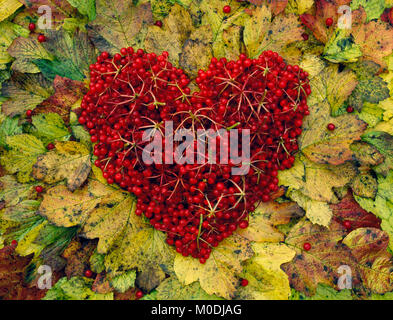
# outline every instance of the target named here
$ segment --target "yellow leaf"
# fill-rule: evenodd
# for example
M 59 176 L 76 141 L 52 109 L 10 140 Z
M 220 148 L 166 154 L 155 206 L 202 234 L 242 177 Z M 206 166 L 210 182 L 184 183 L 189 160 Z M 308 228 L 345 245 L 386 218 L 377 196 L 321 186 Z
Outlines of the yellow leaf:
M 6 142 L 10 149 L 2 158 L 1 161 L 7 171 L 14 174 L 17 174 L 18 181 L 23 183 L 28 182 L 34 180 L 30 175 L 32 171 L 34 163 L 35 163 L 39 155 L 45 153 L 46 150 L 42 142 L 34 136 L 26 134 L 20 134 L 22 135 L 9 136 L 6 138 Z
M 300 15 L 306 12 L 310 9 L 311 9 L 314 3 L 314 1 L 312 0 L 288 0 L 288 4 L 286 8 L 286 12 L 294 13 Z
M 331 219 L 333 215 L 332 211 L 327 202 L 320 201 L 314 200 L 308 197 L 303 195 L 300 191 L 296 190 L 289 190 L 287 195 L 301 207 L 306 211 L 306 216 L 312 223 L 321 225 L 326 227 L 329 226 Z
M 38 179 L 50 184 L 66 179 L 69 190 L 73 191 L 82 185 L 89 175 L 91 169 L 90 156 L 90 152 L 83 144 L 72 141 L 68 141 L 66 142 L 55 142 L 55 149 L 54 149 L 39 157 L 33 168 L 33 174 L 34 178 Z
M 73 192 L 69 191 L 65 186 L 59 185 L 48 190 L 44 195 L 38 213 L 48 219 L 52 223 L 58 226 L 69 227 L 75 226 L 83 223 L 94 209 L 101 199 L 90 193 L 86 185 L 83 189 L 79 189 Z
M 252 17 L 245 22 L 244 29 L 244 42 L 246 46 L 249 57 L 255 57 L 265 50 L 272 50 L 280 53 L 284 47 L 294 42 L 302 40 L 302 34 L 303 32 L 298 18 L 292 14 L 287 15 L 281 14 L 277 16 L 272 20 L 272 15 L 269 9 L 265 5 L 257 8 L 252 12 Z
M 236 234 L 226 239 L 217 247 L 212 250 L 211 257 L 207 260 L 205 264 L 201 264 L 197 259 L 190 257 L 184 257 L 180 255 L 176 255 L 174 265 L 175 272 L 180 282 L 187 285 L 199 280 L 202 289 L 206 291 L 210 295 L 214 294 L 229 299 L 234 297 L 238 280 L 237 275 L 242 272 L 242 267 L 241 262 L 251 257 L 253 254 L 250 243 L 245 239 Z
M 303 156 L 301 156 L 295 160 L 294 166 L 291 169 L 279 172 L 279 184 L 287 186 L 292 189 L 299 190 L 306 196 L 314 200 L 329 202 L 333 202 L 336 198 L 332 189 L 345 186 L 356 176 L 357 172 L 355 165 L 349 162 L 336 166 L 325 164 L 321 164 L 313 163 Z
M 0 0 L 0 21 L 1 21 L 7 18 L 11 15 L 19 8 L 22 6 L 22 5 L 23 4 L 16 0 Z
M 150 26 L 145 40 L 145 47 L 147 52 L 154 52 L 157 54 L 161 54 L 161 52 L 166 51 L 169 53 L 169 60 L 175 65 L 179 65 L 179 58 L 183 48 L 184 43 L 189 37 L 193 29 L 192 22 L 190 15 L 182 6 L 175 4 L 172 8 L 170 13 L 163 21 L 163 27 L 161 28 L 157 26 Z
M 287 300 L 291 293 L 288 277 L 280 267 L 284 263 L 290 262 L 296 254 L 295 250 L 291 249 L 287 245 L 280 243 L 253 243 L 253 249 L 255 252 L 255 257 L 245 263 L 243 277 L 249 281 L 248 286 L 240 288 L 237 295 L 240 299 L 247 300 L 251 299 L 260 300 Z
M 292 202 L 288 202 L 280 204 L 273 201 L 266 203 L 260 203 L 254 212 L 250 213 L 249 218 L 249 224 L 248 228 L 239 230 L 238 233 L 242 236 L 251 241 L 263 242 L 261 241 L 270 242 L 279 242 L 284 240 L 284 235 L 274 227 L 276 226 L 289 223 L 292 218 L 302 216 L 303 212 L 297 204 Z

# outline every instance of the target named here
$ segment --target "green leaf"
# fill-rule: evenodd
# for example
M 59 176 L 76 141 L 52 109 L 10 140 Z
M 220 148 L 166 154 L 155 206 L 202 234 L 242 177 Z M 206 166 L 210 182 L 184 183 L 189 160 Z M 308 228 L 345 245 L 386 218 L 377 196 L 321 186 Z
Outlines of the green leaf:
M 2 91 L 2 96 L 9 98 L 2 105 L 2 110 L 6 115 L 11 116 L 23 114 L 29 109 L 33 110 L 38 105 L 51 96 L 53 93 L 52 83 L 45 78 L 42 74 L 27 74 L 15 72 L 9 81 L 3 84 Z
M 48 113 L 44 114 L 40 114 L 32 117 L 32 122 L 35 128 L 33 134 L 46 144 L 57 141 L 67 141 L 71 135 L 61 117 L 56 113 Z
M 89 260 L 91 270 L 96 273 L 98 274 L 104 271 L 105 269 L 104 261 L 105 259 L 105 255 L 101 254 L 98 253 L 96 249 L 93 254 L 91 256 Z
M 316 290 L 315 295 L 308 297 L 304 294 L 293 289 L 292 288 L 292 293 L 291 300 L 353 300 L 351 292 L 351 290 L 346 289 L 339 291 L 338 291 L 333 288 L 323 284 L 319 284 Z
M 93 292 L 91 289 L 93 282 L 94 281 L 89 279 L 80 277 L 74 277 L 69 280 L 65 277 L 59 280 L 47 293 L 43 300 L 113 300 L 113 293 L 101 294 Z
M 63 29 L 58 30 L 47 30 L 46 34 L 47 40 L 43 45 L 45 48 L 54 58 L 53 60 L 41 59 L 32 60 L 40 69 L 43 74 L 50 80 L 54 80 L 56 75 L 74 80 L 82 81 L 86 78 L 89 72 L 89 68 L 90 64 L 95 62 L 96 54 L 95 49 L 89 39 L 87 34 L 77 29 L 72 35 Z
M 372 131 L 374 132 L 369 132 L 363 135 L 362 136 L 362 140 L 367 142 L 377 148 L 378 150 L 385 158 L 384 162 L 374 169 L 379 173 L 385 176 L 387 175 L 390 169 L 393 169 L 393 136 L 385 132 L 379 131 Z
M 2 164 L 9 173 L 17 174 L 18 181 L 25 182 L 34 181 L 30 174 L 32 173 L 33 166 L 36 161 L 38 156 L 46 152 L 46 149 L 42 141 L 31 135 L 23 134 L 20 135 L 10 136 L 6 138 L 6 143 L 9 149 L 1 160 Z
M 95 0 L 67 0 L 73 7 L 77 8 L 80 13 L 88 16 L 90 20 L 94 20 L 96 17 L 96 11 L 95 4 Z
M 123 293 L 134 286 L 136 277 L 136 272 L 135 270 L 131 270 L 116 276 L 115 277 L 111 279 L 111 283 L 114 289 L 121 293 Z
M 0 146 L 5 147 L 6 145 L 6 140 L 7 136 L 11 136 L 15 135 L 23 133 L 22 132 L 22 127 L 18 126 L 19 120 L 18 118 L 10 118 L 8 117 L 4 119 L 4 120 L 0 125 Z
M 12 61 L 12 57 L 10 55 L 7 51 L 8 47 L 11 45 L 13 40 L 20 36 L 26 37 L 29 35 L 29 31 L 21 26 L 15 24 L 8 21 L 2 21 L 0 24 L 0 31 L 1 29 L 0 38 L 0 70 L 4 69 L 6 68 L 6 64 Z
M 323 56 L 325 59 L 334 63 L 343 63 L 354 62 L 358 60 L 362 55 L 360 47 L 354 41 L 352 35 L 347 36 L 344 30 L 338 28 L 335 33 L 329 40 L 324 49 Z
M 354 10 L 359 9 L 360 5 L 361 6 L 365 9 L 367 15 L 367 19 L 366 22 L 368 22 L 374 19 L 378 19 L 382 14 L 385 9 L 385 0 L 353 0 L 351 3 L 351 9 Z

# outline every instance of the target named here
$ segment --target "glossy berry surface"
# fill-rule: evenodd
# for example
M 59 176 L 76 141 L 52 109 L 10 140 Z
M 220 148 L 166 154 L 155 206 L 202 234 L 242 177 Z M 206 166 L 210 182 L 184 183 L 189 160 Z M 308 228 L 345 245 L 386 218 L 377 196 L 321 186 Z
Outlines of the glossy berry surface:
M 158 20 L 153 24 L 161 28 L 163 24 L 161 20 Z
M 331 18 L 327 18 L 325 22 L 326 26 L 329 27 L 333 25 L 333 19 Z
M 53 150 L 55 147 L 56 146 L 52 143 L 49 143 L 47 146 L 47 150 Z
M 31 31 L 35 31 L 36 27 L 37 26 L 33 23 L 29 23 L 28 29 Z
M 231 7 L 228 5 L 227 5 L 223 7 L 223 12 L 227 14 L 231 12 Z
M 349 113 L 353 113 L 354 112 L 354 108 L 352 106 L 348 106 L 346 109 L 347 112 Z
M 41 43 L 46 42 L 46 38 L 45 35 L 41 34 L 40 34 L 37 39 L 39 39 L 37 40 Z
M 327 126 L 327 129 L 330 131 L 334 131 L 336 127 L 335 126 L 333 123 L 329 123 Z
M 86 270 L 85 273 L 85 277 L 90 278 L 92 277 L 93 273 L 91 270 Z
M 144 293 L 140 290 L 137 291 L 135 297 L 136 295 L 136 299 L 141 299 L 144 295 Z
M 303 247 L 305 251 L 309 251 L 311 248 L 311 244 L 309 243 L 304 243 Z
M 36 186 L 35 189 L 37 193 L 42 193 L 44 189 L 43 188 L 42 186 Z
M 249 283 L 250 282 L 246 279 L 242 279 L 241 282 L 241 286 L 246 287 Z

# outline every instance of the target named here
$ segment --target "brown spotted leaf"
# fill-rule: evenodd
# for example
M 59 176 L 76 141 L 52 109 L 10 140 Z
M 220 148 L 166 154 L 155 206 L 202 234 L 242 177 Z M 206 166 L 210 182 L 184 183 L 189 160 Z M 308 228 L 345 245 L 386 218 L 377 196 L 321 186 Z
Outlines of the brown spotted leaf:
M 345 229 L 336 222 L 332 222 L 329 228 L 314 225 L 310 222 L 306 220 L 302 220 L 292 228 L 285 241 L 288 246 L 296 250 L 297 253 L 293 260 L 282 267 L 288 276 L 292 287 L 298 291 L 302 292 L 309 296 L 315 294 L 318 284 L 324 284 L 338 289 L 337 282 L 340 275 L 338 268 L 343 265 L 349 266 L 352 271 L 352 282 L 353 288 L 360 289 L 360 277 L 356 259 L 352 256 L 349 248 L 339 242 L 345 237 Z M 311 249 L 307 252 L 303 247 L 304 243 L 311 243 Z
M 49 184 L 65 180 L 67 180 L 67 186 L 69 190 L 73 191 L 80 187 L 86 180 L 91 170 L 91 165 L 90 160 L 91 156 L 89 151 L 83 144 L 72 141 L 68 141 L 66 142 L 55 142 L 55 149 L 48 152 L 44 155 L 38 157 L 37 161 L 33 167 L 33 171 L 32 174 L 35 179 L 41 180 Z

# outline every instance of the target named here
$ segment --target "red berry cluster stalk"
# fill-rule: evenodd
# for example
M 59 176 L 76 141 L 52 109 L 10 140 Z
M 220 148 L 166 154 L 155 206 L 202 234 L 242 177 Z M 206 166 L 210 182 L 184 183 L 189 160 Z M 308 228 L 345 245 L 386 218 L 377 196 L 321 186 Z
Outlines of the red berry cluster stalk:
M 155 229 L 166 232 L 168 245 L 174 245 L 178 253 L 199 259 L 202 264 L 209 258 L 212 248 L 231 235 L 238 228 L 248 227 L 248 213 L 253 211 L 259 201 L 269 201 L 271 193 L 278 190 L 278 170 L 290 169 L 294 162 L 294 153 L 298 150 L 297 137 L 301 134 L 302 118 L 308 114 L 307 97 L 311 92 L 307 74 L 297 66 L 288 66 L 278 54 L 270 51 L 263 52 L 257 59 L 249 59 L 243 53 L 236 62 L 213 58 L 207 71 L 199 71 L 196 81 L 200 91 L 192 93 L 188 85 L 190 81 L 183 71 L 170 64 L 166 51 L 159 55 L 129 48 L 123 50 L 112 57 L 105 51 L 97 59 L 97 63 L 90 66 L 91 74 L 90 89 L 81 104 L 82 111 L 78 121 L 89 130 L 94 147 L 95 165 L 101 169 L 104 177 L 110 185 L 114 183 L 137 196 L 136 215 L 145 215 Z M 227 141 L 219 144 L 221 137 L 217 137 L 216 165 L 208 162 L 191 164 L 167 163 L 166 159 L 176 157 L 175 151 L 167 152 L 164 148 L 178 131 L 186 128 L 196 134 L 198 129 L 227 130 L 235 127 L 240 133 L 248 128 L 251 145 L 250 170 L 243 175 L 232 175 L 232 169 L 242 165 L 232 162 L 220 163 L 221 154 L 240 154 L 242 145 L 233 151 Z M 143 151 L 148 142 L 143 140 L 143 134 L 147 128 L 161 136 L 162 154 L 158 155 L 162 163 L 145 163 L 142 159 Z M 201 154 L 196 140 L 187 150 L 194 157 L 209 158 L 209 150 Z M 165 123 L 168 119 L 174 122 L 174 132 L 171 136 L 165 132 Z M 181 142 L 175 142 L 174 151 Z

